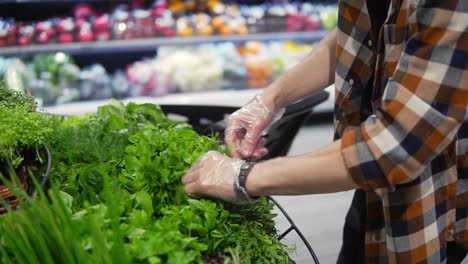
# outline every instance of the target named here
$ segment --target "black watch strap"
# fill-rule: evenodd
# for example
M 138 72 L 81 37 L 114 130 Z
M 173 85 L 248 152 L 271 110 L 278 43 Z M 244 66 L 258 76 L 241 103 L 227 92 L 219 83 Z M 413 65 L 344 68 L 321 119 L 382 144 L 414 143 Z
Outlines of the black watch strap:
M 246 189 L 246 184 L 247 178 L 250 172 L 256 163 L 252 161 L 247 161 L 241 166 L 239 176 L 239 185 L 245 189 Z
M 252 161 L 247 161 L 242 164 L 242 165 L 240 169 L 238 177 L 236 177 L 234 184 L 237 199 L 236 199 L 239 204 L 243 204 L 254 203 L 258 197 L 252 197 L 247 193 L 246 188 L 246 184 L 247 178 L 250 172 L 256 163 Z

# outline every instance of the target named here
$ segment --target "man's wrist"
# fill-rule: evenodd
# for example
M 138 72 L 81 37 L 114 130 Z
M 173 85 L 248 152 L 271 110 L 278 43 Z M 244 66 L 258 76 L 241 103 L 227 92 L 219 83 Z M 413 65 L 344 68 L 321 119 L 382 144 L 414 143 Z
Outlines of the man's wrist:
M 262 170 L 264 163 L 265 162 L 260 162 L 262 163 L 257 163 L 250 171 L 249 175 L 246 180 L 245 188 L 248 194 L 252 197 L 257 197 L 266 195 L 262 190 L 261 185 L 262 187 L 261 181 L 263 177 L 262 176 Z
M 281 89 L 278 82 L 275 82 L 265 89 L 265 90 L 262 94 L 262 100 L 263 98 L 265 104 L 272 113 L 277 113 L 280 109 L 284 107 L 283 97 L 280 94 Z

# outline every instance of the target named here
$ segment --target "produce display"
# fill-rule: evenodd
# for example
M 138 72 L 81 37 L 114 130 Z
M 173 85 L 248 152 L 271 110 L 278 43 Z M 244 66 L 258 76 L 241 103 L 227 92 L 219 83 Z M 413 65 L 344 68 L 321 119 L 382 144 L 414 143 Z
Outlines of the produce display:
M 108 73 L 102 65 L 95 64 L 80 69 L 74 62 L 72 57 L 61 52 L 53 54 L 41 55 L 37 55 L 30 59 L 23 61 L 17 58 L 0 58 L 0 78 L 10 87 L 19 90 L 28 89 L 35 97 L 36 102 L 38 106 L 59 104 L 74 101 L 79 101 L 97 99 L 122 98 L 128 94 L 129 86 L 128 82 L 123 72 L 119 71 L 112 74 Z
M 128 65 L 124 71 L 117 71 L 111 75 L 102 65 L 95 64 L 82 68 L 78 67 L 71 56 L 61 52 L 44 55 L 37 55 L 24 61 L 17 58 L 0 58 L 0 77 L 10 86 L 19 89 L 29 89 L 34 96 L 38 106 L 60 104 L 73 101 L 79 101 L 140 96 L 161 96 L 171 93 L 208 91 L 227 89 L 263 88 L 298 62 L 312 49 L 312 45 L 295 43 L 287 41 L 266 43 L 254 42 L 249 42 L 244 45 L 235 45 L 231 42 L 182 47 L 161 46 L 158 50 L 157 56 L 152 59 L 145 59 Z
M 337 22 L 337 9 L 335 5 L 323 5 L 307 3 L 268 3 L 261 5 L 248 5 L 226 4 L 219 0 L 199 1 L 165 1 L 157 0 L 149 5 L 143 1 L 133 1 L 132 6 L 120 5 L 111 10 L 102 11 L 87 4 L 79 4 L 68 14 L 58 17 L 54 17 L 41 21 L 16 21 L 12 18 L 0 18 L 0 47 L 11 46 L 23 46 L 35 44 L 105 41 L 113 39 L 129 39 L 155 37 L 167 37 L 176 36 L 187 37 L 197 35 L 222 35 L 258 33 L 265 32 L 280 32 L 311 31 L 322 29 L 329 30 L 335 27 Z
M 7 263 L 293 263 L 288 254 L 288 249 L 278 239 L 273 221 L 274 215 L 270 213 L 272 206 L 264 197 L 251 205 L 234 205 L 211 199 L 192 199 L 185 194 L 180 178 L 193 163 L 204 153 L 210 150 L 227 151 L 221 149 L 216 136 L 199 136 L 188 124 L 168 119 L 157 105 L 145 104 L 139 105 L 130 103 L 126 106 L 116 100 L 101 108 L 95 113 L 80 117 L 73 116 L 66 118 L 50 117 L 43 123 L 47 133 L 39 134 L 49 146 L 52 154 L 52 167 L 48 189 L 32 197 L 20 188 L 15 189 L 21 207 L 0 216 L 0 262 Z M 0 106 L 17 107 L 20 103 L 6 100 L 1 90 Z M 12 124 L 11 117 L 1 115 L 0 125 Z M 27 125 L 22 118 L 17 123 Z M 24 94 L 14 93 L 24 99 Z M 0 131 L 3 141 L 5 131 Z
M 229 89 L 264 88 L 288 69 L 296 64 L 307 54 L 312 50 L 312 44 L 299 44 L 287 41 L 266 43 L 256 42 L 249 42 L 244 45 L 237 46 L 232 43 L 210 44 L 182 47 L 159 47 L 157 56 L 151 60 L 146 59 L 135 63 L 127 67 L 126 75 L 131 84 L 130 96 L 158 96 L 173 92 L 192 92 Z

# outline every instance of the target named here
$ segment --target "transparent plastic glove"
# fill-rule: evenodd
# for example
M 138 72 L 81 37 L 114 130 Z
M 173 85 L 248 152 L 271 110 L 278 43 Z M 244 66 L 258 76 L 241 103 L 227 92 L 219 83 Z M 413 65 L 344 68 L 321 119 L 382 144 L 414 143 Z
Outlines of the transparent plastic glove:
M 275 112 L 269 109 L 265 103 L 262 94 L 259 94 L 246 105 L 229 116 L 227 123 L 225 141 L 230 150 L 230 154 L 232 157 L 259 158 L 267 154 L 268 150 L 264 146 L 265 141 L 261 134 L 265 132 L 270 128 L 271 124 L 278 120 L 284 112 L 284 107 Z
M 182 182 L 185 186 L 185 192 L 189 195 L 195 197 L 206 196 L 218 198 L 236 204 L 244 204 L 251 203 L 255 201 L 246 193 L 245 189 L 239 187 L 239 178 L 238 176 L 242 165 L 245 161 L 235 158 L 231 158 L 215 151 L 210 151 L 203 155 L 189 170 L 182 178 Z

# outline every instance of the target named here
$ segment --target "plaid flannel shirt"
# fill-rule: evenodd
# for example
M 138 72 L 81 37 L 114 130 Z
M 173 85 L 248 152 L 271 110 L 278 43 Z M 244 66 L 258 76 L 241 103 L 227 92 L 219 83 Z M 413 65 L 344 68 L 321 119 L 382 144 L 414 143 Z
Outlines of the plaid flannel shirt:
M 447 241 L 454 240 L 464 248 L 468 248 L 468 75 L 467 67 L 468 49 L 468 0 L 391 0 L 388 15 L 378 36 L 372 38 L 371 24 L 365 0 L 339 0 L 339 10 L 335 83 L 336 87 L 335 110 L 335 138 L 342 138 L 342 154 L 350 174 L 358 185 L 367 192 L 366 263 L 445 263 L 447 254 Z M 362 108 L 365 89 L 374 72 L 370 114 L 365 112 Z M 377 43 L 372 43 L 372 39 L 379 39 Z

